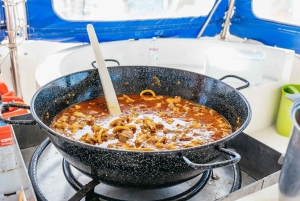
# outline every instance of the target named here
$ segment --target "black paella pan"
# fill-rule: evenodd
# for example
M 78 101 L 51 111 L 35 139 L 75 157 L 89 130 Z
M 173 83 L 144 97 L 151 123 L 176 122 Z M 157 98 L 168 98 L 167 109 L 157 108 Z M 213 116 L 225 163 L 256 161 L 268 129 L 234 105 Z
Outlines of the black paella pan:
M 145 89 L 151 89 L 160 95 L 177 96 L 202 104 L 215 110 L 229 122 L 233 130 L 232 134 L 218 141 L 196 147 L 177 150 L 166 151 L 146 152 L 119 150 L 98 147 L 73 140 L 55 132 L 49 127 L 54 117 L 63 110 L 72 105 L 88 100 L 104 96 L 99 75 L 97 69 L 83 71 L 64 76 L 50 82 L 38 90 L 32 99 L 30 109 L 35 121 L 13 121 L 0 118 L 4 122 L 10 124 L 38 124 L 42 129 L 46 130 L 51 141 L 67 161 L 83 173 L 93 178 L 110 185 L 143 189 L 148 189 L 166 187 L 178 184 L 197 176 L 206 170 L 237 163 L 241 158 L 238 154 L 225 148 L 227 143 L 244 130 L 251 120 L 251 110 L 248 102 L 238 90 L 216 79 L 197 73 L 172 68 L 141 66 L 120 66 L 118 67 L 110 67 L 109 71 L 115 90 L 117 94 L 138 94 Z M 213 162 L 223 154 L 231 155 L 231 159 L 220 162 Z M 25 106 L 3 103 L 0 107 L 13 107 L 30 108 Z M 154 84 L 154 75 L 160 79 L 161 86 Z M 247 84 L 239 89 L 249 86 L 248 82 L 242 79 Z

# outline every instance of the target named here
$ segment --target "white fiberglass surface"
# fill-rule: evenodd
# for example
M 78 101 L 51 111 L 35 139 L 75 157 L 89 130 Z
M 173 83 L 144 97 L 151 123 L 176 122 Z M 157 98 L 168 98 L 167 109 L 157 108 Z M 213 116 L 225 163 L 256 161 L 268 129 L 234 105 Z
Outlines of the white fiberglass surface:
M 263 61 L 263 74 L 275 80 L 280 79 L 283 70 L 282 61 L 284 50 L 279 50 L 275 48 L 259 45 L 254 45 L 237 43 L 211 40 L 185 39 L 158 39 L 158 56 L 157 65 L 159 66 L 177 68 L 196 72 L 200 73 L 204 73 L 204 68 L 206 64 L 206 56 L 210 51 L 210 57 L 216 60 L 216 64 L 218 58 L 223 58 L 219 50 L 214 57 L 211 53 L 210 49 L 217 47 L 220 49 L 222 47 L 226 49 L 230 48 L 236 51 L 240 50 L 243 51 L 239 64 L 241 70 L 243 70 L 243 65 L 248 67 L 250 62 L 252 62 L 259 60 Z M 148 59 L 150 40 L 145 38 L 144 40 L 132 41 L 120 41 L 104 43 L 100 43 L 100 48 L 105 59 L 113 59 L 119 61 L 121 66 L 134 65 L 149 65 L 149 57 Z M 95 60 L 91 47 L 88 45 L 62 54 L 61 53 L 59 59 L 56 55 L 57 60 L 51 58 L 51 62 L 57 62 L 52 64 L 52 71 L 56 73 L 57 77 L 83 70 L 91 69 L 92 67 L 91 63 Z M 227 64 L 234 64 L 237 60 L 238 54 L 233 54 L 230 58 L 226 52 Z M 113 62 L 106 62 L 107 66 L 116 66 L 117 64 Z M 253 52 L 261 54 L 259 55 L 252 54 Z M 264 56 L 259 56 L 263 54 Z
M 184 69 L 199 72 L 199 73 L 203 72 L 203 56 L 204 50 L 193 43 L 195 40 L 158 40 L 159 44 L 158 56 L 158 60 L 157 64 L 160 66 Z M 113 59 L 119 61 L 120 65 L 124 66 L 131 65 L 143 65 L 141 66 L 149 65 L 148 55 L 150 40 L 141 40 L 137 41 L 124 41 L 109 43 L 101 43 L 100 46 L 104 59 Z M 59 65 L 59 70 L 61 75 L 66 75 L 75 72 L 92 68 L 91 64 L 95 59 L 92 50 L 90 46 L 86 46 L 65 56 L 61 61 Z M 106 66 L 116 66 L 116 62 L 106 62 Z
M 238 49 L 263 51 L 265 54 L 263 77 L 259 85 L 249 87 L 240 91 L 246 98 L 249 102 L 252 108 L 252 120 L 244 132 L 249 132 L 265 128 L 275 123 L 280 97 L 280 87 L 285 84 L 289 78 L 292 62 L 294 55 L 292 51 L 260 45 L 246 44 L 205 39 L 158 39 L 159 48 L 157 66 L 177 68 L 200 73 L 204 73 L 205 56 L 210 47 L 219 47 L 223 46 Z M 38 65 L 36 72 L 36 80 L 38 85 L 42 86 L 52 80 L 65 75 L 81 70 L 91 69 L 91 62 L 94 61 L 93 54 L 90 46 L 87 45 L 76 48 L 51 55 Z M 122 66 L 131 65 L 149 65 L 148 57 L 150 40 L 145 39 L 136 41 L 121 41 L 105 43 L 100 44 L 101 50 L 105 59 L 115 59 L 119 61 Z M 223 81 L 235 87 L 241 86 L 241 84 L 232 84 L 227 79 Z M 107 66 L 115 65 L 111 61 Z

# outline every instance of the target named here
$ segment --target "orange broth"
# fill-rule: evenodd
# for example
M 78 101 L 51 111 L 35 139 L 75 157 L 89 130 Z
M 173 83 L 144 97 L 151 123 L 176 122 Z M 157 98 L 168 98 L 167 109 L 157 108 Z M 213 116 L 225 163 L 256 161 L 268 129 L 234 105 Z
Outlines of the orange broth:
M 55 117 L 50 127 L 57 132 L 78 141 L 106 148 L 131 150 L 146 151 L 173 150 L 194 147 L 216 141 L 222 138 L 226 137 L 232 133 L 231 127 L 225 119 L 215 111 L 207 107 L 178 97 L 158 96 L 132 94 L 130 95 L 118 95 L 118 99 L 122 114 L 113 116 L 109 115 L 106 103 L 105 98 L 98 98 L 82 102 L 67 108 Z

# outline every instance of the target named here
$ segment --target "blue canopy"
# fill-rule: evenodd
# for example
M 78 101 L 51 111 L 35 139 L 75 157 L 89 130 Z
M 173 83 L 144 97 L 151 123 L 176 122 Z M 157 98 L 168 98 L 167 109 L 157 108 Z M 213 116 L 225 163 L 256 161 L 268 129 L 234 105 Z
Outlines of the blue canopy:
M 6 35 L 5 31 L 6 27 L 5 20 L 5 15 L 4 10 L 2 4 L 3 6 L 3 0 L 0 4 L 1 5 L 0 14 L 0 22 L 1 20 L 0 27 L 0 41 L 4 40 L 5 35 Z
M 236 0 L 235 6 L 236 6 L 235 14 L 233 16 L 231 20 L 232 24 L 230 28 L 230 33 L 237 36 L 244 38 L 253 39 L 261 42 L 267 45 L 290 49 L 295 50 L 296 53 L 300 53 L 300 27 L 298 26 L 287 25 L 287 24 L 270 21 L 257 18 L 253 13 L 252 8 L 252 0 Z
M 27 20 L 29 25 L 28 34 L 30 40 L 44 40 L 64 42 L 90 42 L 87 36 L 86 27 L 87 24 L 93 24 L 99 38 L 103 41 L 113 41 L 131 39 L 151 38 L 152 36 L 161 37 L 196 38 L 200 30 L 204 24 L 208 16 L 177 18 L 146 20 L 117 21 L 103 22 L 84 22 L 66 21 L 57 16 L 53 8 L 51 0 L 27 0 Z M 239 37 L 257 40 L 267 45 L 291 49 L 296 51 L 296 53 L 300 53 L 300 27 L 277 22 L 260 19 L 255 16 L 252 10 L 252 0 L 236 0 L 235 6 L 236 6 L 235 12 L 231 20 L 230 33 Z M 210 21 L 202 36 L 214 36 L 220 33 L 224 22 L 224 14 L 228 8 L 228 0 L 222 0 L 216 11 Z M 0 28 L 0 40 L 3 40 L 5 36 L 5 27 Z M 5 20 L 3 8 L 0 11 L 0 20 Z
M 147 20 L 124 21 L 104 22 L 74 22 L 63 20 L 57 16 L 53 9 L 51 0 L 27 0 L 27 20 L 29 25 L 28 32 L 29 39 L 34 40 L 46 40 L 66 42 L 90 42 L 87 36 L 86 27 L 87 24 L 93 24 L 96 32 L 101 41 L 114 41 L 128 39 L 138 39 L 155 37 L 165 37 L 196 38 L 207 17 L 207 16 L 181 18 Z M 214 14 L 203 34 L 203 36 L 214 36 L 220 32 L 224 21 L 224 13 L 226 12 L 228 5 L 228 0 L 223 0 Z

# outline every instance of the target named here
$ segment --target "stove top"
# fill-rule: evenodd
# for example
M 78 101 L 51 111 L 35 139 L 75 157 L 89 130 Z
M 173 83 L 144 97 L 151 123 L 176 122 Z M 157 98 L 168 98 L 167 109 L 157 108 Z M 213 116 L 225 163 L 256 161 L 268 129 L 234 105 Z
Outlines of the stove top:
M 228 147 L 234 150 L 240 154 L 242 158 L 237 167 L 232 166 L 228 166 L 215 169 L 212 172 L 208 171 L 189 181 L 172 187 L 153 190 L 142 190 L 119 188 L 106 185 L 101 183 L 97 185 L 98 181 L 94 181 L 96 186 L 94 192 L 103 195 L 92 200 L 127 200 L 133 201 L 138 200 L 171 200 L 167 198 L 180 194 L 185 191 L 189 191 L 196 184 L 201 182 L 200 178 L 207 177 L 206 185 L 200 187 L 201 191 L 189 197 L 184 197 L 174 200 L 188 200 L 195 201 L 200 199 L 210 201 L 216 200 L 221 201 L 236 200 L 250 194 L 274 184 L 278 182 L 281 165 L 277 162 L 282 154 L 276 151 L 245 134 L 241 133 L 229 143 Z M 63 163 L 63 158 L 51 142 L 45 149 L 41 155 L 37 163 L 36 174 L 37 185 L 46 200 L 54 200 L 58 201 L 71 199 L 76 193 L 72 186 L 68 182 L 63 171 L 69 168 L 68 163 Z M 31 144 L 38 145 L 46 132 L 34 126 L 21 126 L 17 125 L 13 126 L 17 139 L 25 133 L 35 142 L 31 142 L 29 146 L 19 143 L 24 160 L 27 166 L 28 165 L 33 153 L 37 148 Z M 92 180 L 74 168 L 70 166 L 70 172 L 64 172 L 68 175 L 73 172 L 75 183 L 79 182 L 84 185 L 89 183 Z M 236 189 L 235 171 L 240 168 L 241 172 L 241 181 L 240 190 Z M 37 135 L 40 139 L 37 142 Z M 20 119 L 24 119 L 23 115 Z M 33 117 L 27 116 L 29 119 Z M 82 199 L 85 200 L 90 200 L 92 199 Z

